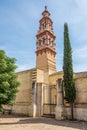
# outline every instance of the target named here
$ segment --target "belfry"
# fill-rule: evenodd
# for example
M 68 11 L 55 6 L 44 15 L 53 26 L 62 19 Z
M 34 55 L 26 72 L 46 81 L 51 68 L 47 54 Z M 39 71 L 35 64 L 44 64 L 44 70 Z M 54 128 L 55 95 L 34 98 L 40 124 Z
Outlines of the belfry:
M 48 72 L 48 74 L 51 74 L 56 72 L 56 58 L 55 60 L 56 53 L 56 49 L 55 38 L 56 38 L 54 33 L 53 30 L 53 23 L 50 17 L 50 14 L 48 10 L 47 11 L 47 7 L 45 7 L 45 9 L 42 13 L 42 17 L 40 21 L 39 22 L 39 29 L 36 36 L 36 68 L 44 70 L 46 72 Z

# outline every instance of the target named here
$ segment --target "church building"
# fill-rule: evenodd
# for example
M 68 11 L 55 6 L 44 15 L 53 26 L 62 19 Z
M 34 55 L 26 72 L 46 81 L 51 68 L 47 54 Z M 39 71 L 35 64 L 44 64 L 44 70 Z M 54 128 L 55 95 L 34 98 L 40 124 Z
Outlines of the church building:
M 39 117 L 45 115 L 54 115 L 56 119 L 63 119 L 70 116 L 70 109 L 68 104 L 64 105 L 63 102 L 62 88 L 63 72 L 57 72 L 56 67 L 56 45 L 55 41 L 56 37 L 53 30 L 53 23 L 50 17 L 50 13 L 47 9 L 47 7 L 45 7 L 45 9 L 42 13 L 42 17 L 39 22 L 39 27 L 38 31 L 36 35 L 36 53 L 35 51 L 36 57 L 36 67 L 29 70 L 22 71 L 17 73 L 18 77 L 18 81 L 20 82 L 19 91 L 16 96 L 16 103 L 13 107 L 13 111 L 14 113 L 27 115 L 33 117 Z M 87 120 L 87 72 L 81 72 L 79 73 L 74 73 L 75 84 L 76 90 L 76 97 L 74 109 L 74 115 L 76 119 L 85 120 Z

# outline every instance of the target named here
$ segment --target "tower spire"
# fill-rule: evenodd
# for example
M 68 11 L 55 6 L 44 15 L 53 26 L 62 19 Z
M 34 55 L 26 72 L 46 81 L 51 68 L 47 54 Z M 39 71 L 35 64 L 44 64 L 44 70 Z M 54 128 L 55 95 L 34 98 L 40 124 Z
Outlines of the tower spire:
M 45 6 L 45 10 L 47 10 L 47 6 Z

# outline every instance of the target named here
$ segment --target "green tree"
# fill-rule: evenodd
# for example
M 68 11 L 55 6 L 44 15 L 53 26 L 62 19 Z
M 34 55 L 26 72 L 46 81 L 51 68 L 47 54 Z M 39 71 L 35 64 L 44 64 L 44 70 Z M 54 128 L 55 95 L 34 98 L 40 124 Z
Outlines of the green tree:
M 18 90 L 17 87 L 18 89 L 19 82 L 17 80 L 17 73 L 16 75 L 15 70 L 17 67 L 15 64 L 16 61 L 15 58 L 10 58 L 7 56 L 6 55 L 4 51 L 2 50 L 0 50 L 0 110 L 4 109 L 3 108 L 3 105 L 7 105 L 8 104 L 13 105 L 14 103 L 15 97 Z
M 63 70 L 64 74 L 63 78 L 64 82 L 65 94 L 65 100 L 70 104 L 71 108 L 71 118 L 73 119 L 74 118 L 73 115 L 73 105 L 76 97 L 76 93 L 74 81 L 73 76 L 73 72 L 72 57 L 72 50 L 69 37 L 68 29 L 68 25 L 66 22 L 64 25 L 64 50 L 63 65 Z

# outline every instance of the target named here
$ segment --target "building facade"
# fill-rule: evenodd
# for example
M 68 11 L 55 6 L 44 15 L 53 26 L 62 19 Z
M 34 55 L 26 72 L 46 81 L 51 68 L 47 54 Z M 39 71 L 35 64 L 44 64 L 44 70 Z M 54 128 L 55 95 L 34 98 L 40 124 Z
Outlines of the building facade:
M 56 46 L 55 39 L 56 37 L 53 30 L 53 23 L 50 17 L 50 14 L 46 6 L 45 9 L 42 13 L 42 17 L 40 21 L 39 22 L 39 29 L 36 35 L 36 68 L 31 69 L 16 73 L 18 74 L 18 81 L 20 82 L 19 91 L 17 94 L 16 99 L 16 103 L 13 107 L 13 112 L 19 114 L 23 114 L 34 117 L 39 117 L 45 115 L 55 115 L 55 118 L 61 120 L 59 119 L 69 118 L 70 116 L 70 110 L 69 105 L 65 104 L 65 106 L 63 103 L 62 86 L 63 72 L 57 72 L 56 67 Z M 76 99 L 74 109 L 74 115 L 76 119 L 85 120 L 87 120 L 87 72 L 82 72 L 80 73 L 75 73 L 74 75 L 76 91 Z

